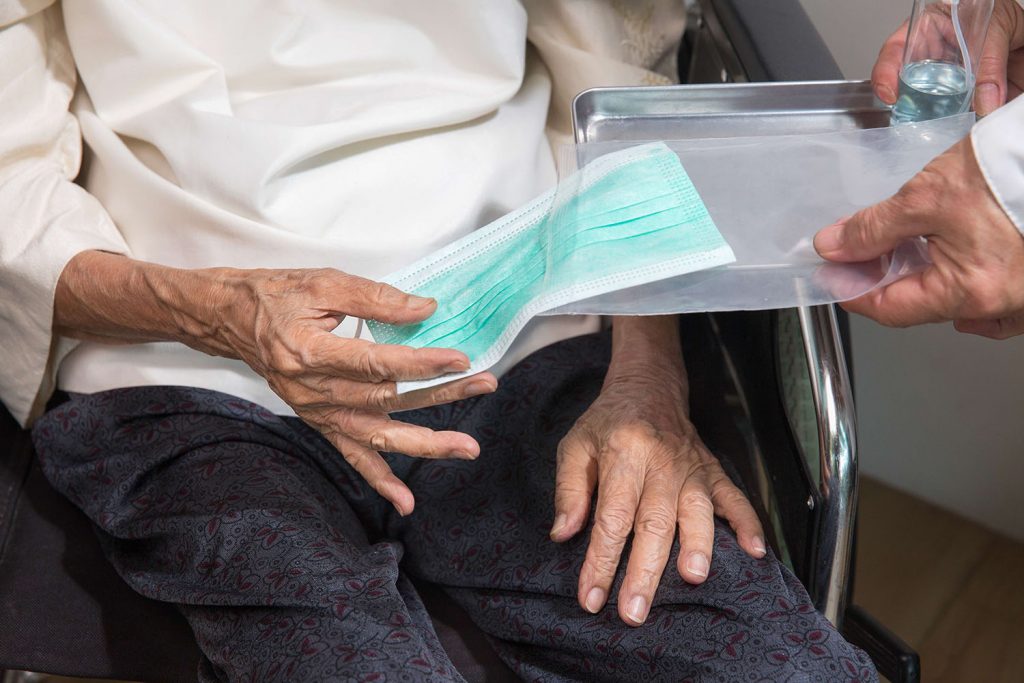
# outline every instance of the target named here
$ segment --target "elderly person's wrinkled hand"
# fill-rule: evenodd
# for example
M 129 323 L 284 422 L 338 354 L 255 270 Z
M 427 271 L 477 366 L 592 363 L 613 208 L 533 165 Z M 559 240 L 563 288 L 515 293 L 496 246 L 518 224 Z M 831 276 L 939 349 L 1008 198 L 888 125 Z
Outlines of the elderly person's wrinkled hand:
M 674 318 L 661 318 L 660 329 L 649 326 L 656 319 L 618 319 L 615 326 L 616 348 L 601 394 L 559 445 L 555 499 L 555 521 L 550 535 L 554 541 L 565 541 L 580 531 L 587 521 L 595 488 L 597 497 L 593 528 L 578 587 L 578 601 L 587 610 L 596 614 L 607 601 L 623 549 L 631 533 L 633 538 L 624 581 L 618 595 L 618 614 L 629 625 L 640 625 L 646 620 L 678 530 L 680 549 L 677 569 L 684 580 L 696 584 L 703 582 L 711 569 L 715 514 L 725 518 L 736 531 L 740 545 L 753 557 L 766 555 L 763 531 L 753 507 L 725 473 L 717 459 L 705 448 L 688 417 L 688 387 Z
M 996 0 L 993 15 L 978 69 L 974 102 L 977 113 L 983 117 L 1024 92 L 1024 9 L 1014 0 Z M 888 38 L 882 47 L 871 76 L 876 96 L 887 104 L 894 104 L 897 98 L 901 65 L 909 26 L 905 23 Z M 948 16 L 948 7 L 937 5 L 932 11 L 946 13 L 939 20 L 946 33 L 946 40 L 955 45 L 952 23 Z
M 431 378 L 468 369 L 468 358 L 457 350 L 433 348 L 415 349 L 335 336 L 331 331 L 347 316 L 406 325 L 427 319 L 437 307 L 433 300 L 408 295 L 390 286 L 330 269 L 296 270 L 174 269 L 98 252 L 84 252 L 73 258 L 61 276 L 56 296 L 56 327 L 64 336 L 99 339 L 107 342 L 174 340 L 211 354 L 241 359 L 267 380 L 271 388 L 306 422 L 320 431 L 367 481 L 403 515 L 413 511 L 414 497 L 406 485 L 392 473 L 379 451 L 395 452 L 417 457 L 473 459 L 479 455 L 479 445 L 469 434 L 432 430 L 391 419 L 388 413 L 444 403 L 492 392 L 498 384 L 491 373 L 481 373 L 444 385 L 398 396 L 396 381 Z
M 862 314 L 888 326 L 907 326 L 931 322 L 954 321 L 958 331 L 999 339 L 1024 334 L 1024 237 L 999 205 L 977 163 L 969 137 L 934 160 L 893 197 L 819 232 L 814 241 L 816 249 L 826 259 L 842 262 L 868 261 L 889 253 L 902 241 L 924 237 L 932 263 L 931 267 L 842 305 L 849 311 Z

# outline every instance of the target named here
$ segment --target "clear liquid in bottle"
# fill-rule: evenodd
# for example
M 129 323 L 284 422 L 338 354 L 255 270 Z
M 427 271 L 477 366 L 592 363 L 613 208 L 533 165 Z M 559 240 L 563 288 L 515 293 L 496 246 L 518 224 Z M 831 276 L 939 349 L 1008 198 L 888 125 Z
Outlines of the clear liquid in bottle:
M 962 67 L 946 62 L 925 60 L 905 65 L 901 71 L 898 98 L 891 115 L 893 123 L 901 123 L 930 120 L 954 115 L 965 112 L 969 107 L 968 99 L 972 90 L 968 75 Z

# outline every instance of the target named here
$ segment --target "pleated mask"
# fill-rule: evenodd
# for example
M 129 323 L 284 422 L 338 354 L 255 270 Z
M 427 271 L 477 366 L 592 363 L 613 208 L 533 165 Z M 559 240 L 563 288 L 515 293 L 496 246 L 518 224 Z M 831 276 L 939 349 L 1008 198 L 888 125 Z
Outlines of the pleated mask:
M 375 342 L 420 347 L 454 348 L 465 353 L 472 363 L 469 371 L 427 380 L 398 383 L 399 393 L 440 384 L 490 368 L 499 361 L 528 321 L 541 312 L 590 297 L 735 261 L 734 254 L 717 229 L 676 154 L 662 143 L 652 143 L 600 156 L 533 201 L 383 280 L 406 292 L 436 299 L 437 311 L 422 323 L 400 326 L 368 321 Z

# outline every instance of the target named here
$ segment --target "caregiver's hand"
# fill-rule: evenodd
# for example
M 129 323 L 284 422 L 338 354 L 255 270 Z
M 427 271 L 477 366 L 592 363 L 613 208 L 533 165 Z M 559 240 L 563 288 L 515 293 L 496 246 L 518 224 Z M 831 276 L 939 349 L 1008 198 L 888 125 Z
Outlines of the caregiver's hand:
M 700 440 L 688 418 L 688 386 L 679 341 L 675 316 L 655 318 L 615 318 L 613 359 L 601 394 L 559 445 L 555 499 L 555 521 L 550 535 L 554 541 L 566 541 L 585 526 L 595 485 L 598 491 L 594 525 L 579 581 L 578 600 L 592 614 L 604 606 L 628 536 L 634 534 L 625 577 L 618 596 L 618 613 L 628 625 L 641 625 L 646 619 L 678 529 L 680 544 L 678 571 L 685 580 L 696 585 L 706 579 L 712 558 L 715 513 L 727 519 L 736 531 L 741 546 L 754 558 L 765 555 L 763 530 L 752 507 Z
M 977 113 L 983 116 L 990 113 L 1018 95 L 1024 90 L 1024 9 L 1014 0 L 996 0 L 992 19 L 979 66 L 974 102 Z M 887 39 L 881 50 L 871 76 L 876 96 L 887 104 L 894 104 L 897 97 L 899 77 L 907 34 L 907 24 L 905 23 Z M 947 6 L 935 5 L 932 11 L 940 12 L 945 10 L 943 17 L 939 19 L 948 30 L 947 40 L 951 46 L 956 44 Z
M 83 252 L 71 260 L 60 279 L 55 300 L 55 327 L 62 335 L 108 342 L 177 340 L 203 352 L 242 360 L 267 380 L 271 388 L 305 421 L 319 430 L 366 480 L 404 515 L 414 508 L 412 492 L 392 472 L 378 451 L 388 451 L 429 458 L 476 458 L 480 447 L 470 435 L 429 429 L 392 420 L 387 413 L 448 402 L 493 391 L 497 381 L 487 372 L 441 386 L 397 396 L 395 381 L 428 378 L 469 368 L 467 356 L 452 349 L 414 349 L 338 337 L 330 332 L 346 315 L 398 324 L 424 321 L 437 307 L 433 300 L 407 295 L 390 286 L 329 269 L 305 270 L 173 269 L 101 252 Z
M 1024 333 L 1024 238 L 997 203 L 975 160 L 970 138 L 965 139 L 935 159 L 891 198 L 819 232 L 813 244 L 824 258 L 835 261 L 869 261 L 889 252 L 901 242 L 918 237 L 927 238 L 932 267 L 847 303 L 843 307 L 892 327 L 953 320 L 958 331 L 1001 339 Z

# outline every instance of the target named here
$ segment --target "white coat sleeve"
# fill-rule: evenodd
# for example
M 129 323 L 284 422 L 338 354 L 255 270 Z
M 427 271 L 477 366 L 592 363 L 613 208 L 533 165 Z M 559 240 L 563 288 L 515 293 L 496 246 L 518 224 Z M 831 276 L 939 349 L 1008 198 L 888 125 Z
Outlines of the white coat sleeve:
M 1020 230 L 1024 233 L 1024 95 L 1005 105 L 976 124 L 972 132 L 972 140 L 977 160 L 993 193 L 1007 214 Z
M 75 85 L 75 68 L 66 37 L 59 6 L 50 0 L 0 0 L 0 358 L 0 399 L 22 425 L 27 425 L 42 409 L 54 387 L 56 366 L 73 344 L 58 342 L 53 333 L 53 303 L 56 283 L 67 262 L 80 251 L 94 249 L 127 254 L 125 242 L 100 203 L 74 182 L 82 159 L 82 142 L 77 120 L 68 112 Z

